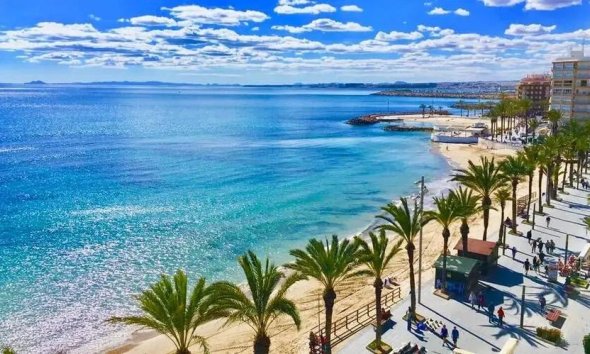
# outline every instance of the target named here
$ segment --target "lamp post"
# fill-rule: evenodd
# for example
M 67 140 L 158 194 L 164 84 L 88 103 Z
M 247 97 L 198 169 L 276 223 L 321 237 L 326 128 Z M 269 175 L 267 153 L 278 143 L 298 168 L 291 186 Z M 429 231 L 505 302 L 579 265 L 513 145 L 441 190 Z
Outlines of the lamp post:
M 424 176 L 422 176 L 420 182 L 420 215 L 419 219 L 420 224 L 419 239 L 419 252 L 418 275 L 418 303 L 421 303 L 421 286 L 422 264 L 422 260 L 423 238 L 423 231 L 422 229 L 423 217 L 424 195 L 425 191 L 424 180 Z

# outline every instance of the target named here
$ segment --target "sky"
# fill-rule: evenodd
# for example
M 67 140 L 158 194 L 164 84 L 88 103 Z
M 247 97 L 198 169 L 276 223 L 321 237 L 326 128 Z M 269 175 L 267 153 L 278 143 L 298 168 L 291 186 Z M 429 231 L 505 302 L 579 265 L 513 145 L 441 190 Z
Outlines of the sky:
M 25 82 L 39 79 L 47 82 L 132 81 L 164 80 L 168 82 L 266 84 L 331 82 L 392 82 L 397 80 L 412 82 L 498 80 L 515 80 L 526 74 L 549 72 L 552 58 L 567 56 L 571 48 L 580 48 L 585 38 L 590 39 L 590 0 L 263 0 L 0 0 L 0 82 Z

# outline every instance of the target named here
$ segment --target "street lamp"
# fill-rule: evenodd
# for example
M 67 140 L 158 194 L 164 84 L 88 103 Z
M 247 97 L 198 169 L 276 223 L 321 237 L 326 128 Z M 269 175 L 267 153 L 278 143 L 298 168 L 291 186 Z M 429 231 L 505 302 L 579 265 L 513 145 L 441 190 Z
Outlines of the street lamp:
M 424 196 L 427 190 L 424 184 L 424 176 L 422 176 L 420 180 L 415 183 L 420 185 L 420 192 L 419 196 L 420 202 L 420 215 L 419 220 L 420 218 L 419 250 L 418 278 L 418 303 L 421 303 L 421 286 L 422 264 L 423 232 L 422 228 L 423 218 Z

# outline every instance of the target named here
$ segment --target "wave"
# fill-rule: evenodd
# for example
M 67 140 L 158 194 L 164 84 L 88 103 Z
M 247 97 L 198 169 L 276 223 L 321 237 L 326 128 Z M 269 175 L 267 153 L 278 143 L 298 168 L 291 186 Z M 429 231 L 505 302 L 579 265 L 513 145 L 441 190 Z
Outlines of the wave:
M 36 148 L 28 146 L 23 146 L 25 147 L 0 147 L 0 153 L 7 153 L 25 151 L 31 151 L 36 150 Z

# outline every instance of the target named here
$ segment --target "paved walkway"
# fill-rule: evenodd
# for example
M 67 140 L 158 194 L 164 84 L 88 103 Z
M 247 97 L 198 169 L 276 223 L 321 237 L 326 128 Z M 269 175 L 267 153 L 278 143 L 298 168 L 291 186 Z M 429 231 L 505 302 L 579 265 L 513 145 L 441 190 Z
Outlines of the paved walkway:
M 495 323 L 490 323 L 485 310 L 472 309 L 466 298 L 445 300 L 433 294 L 433 285 L 432 281 L 423 285 L 422 302 L 417 308 L 418 313 L 432 319 L 443 321 L 450 333 L 455 325 L 460 333 L 458 347 L 474 353 L 497 353 L 510 337 L 520 340 L 516 353 L 558 353 L 562 352 L 583 353 L 582 337 L 590 332 L 590 290 L 582 290 L 577 299 L 568 299 L 563 290 L 564 278 L 560 277 L 558 284 L 548 282 L 544 274 L 529 271 L 528 276 L 524 274 L 523 262 L 528 258 L 531 263 L 534 255 L 526 238 L 507 234 L 507 243 L 516 247 L 518 251 L 514 260 L 508 248 L 505 256 L 500 257 L 497 268 L 479 282 L 484 287 L 486 302 L 492 302 L 497 310 L 501 304 L 506 314 L 504 326 L 500 327 Z M 569 241 L 569 251 L 577 255 L 589 240 L 581 220 L 585 216 L 590 216 L 590 207 L 587 202 L 587 192 L 566 188 L 567 194 L 559 194 L 563 202 L 551 201 L 555 208 L 543 208 L 552 219 L 549 228 L 546 227 L 545 216 L 536 216 L 536 225 L 533 231 L 533 239 L 541 237 L 544 242 L 551 239 L 556 243 L 555 255 L 547 255 L 546 260 L 564 256 L 566 233 L 570 234 Z M 449 345 L 444 346 L 442 340 L 431 332 L 418 333 L 413 329 L 410 333 L 406 328 L 406 322 L 402 319 L 409 305 L 409 297 L 392 309 L 392 318 L 395 324 L 384 333 L 383 340 L 396 348 L 410 341 L 426 348 L 429 353 L 448 353 L 453 351 Z M 547 307 L 560 309 L 566 320 L 560 325 L 567 344 L 561 347 L 556 347 L 537 338 L 535 334 L 536 327 L 552 327 L 541 310 L 538 299 L 538 295 L 544 295 L 547 302 Z M 365 328 L 342 345 L 337 352 L 343 354 L 369 353 L 364 347 L 374 339 L 374 329 Z M 521 221 L 518 230 L 524 234 L 532 228 Z M 525 287 L 525 307 L 520 306 L 523 284 Z M 519 328 L 521 311 L 524 311 L 524 329 Z

